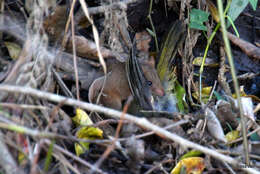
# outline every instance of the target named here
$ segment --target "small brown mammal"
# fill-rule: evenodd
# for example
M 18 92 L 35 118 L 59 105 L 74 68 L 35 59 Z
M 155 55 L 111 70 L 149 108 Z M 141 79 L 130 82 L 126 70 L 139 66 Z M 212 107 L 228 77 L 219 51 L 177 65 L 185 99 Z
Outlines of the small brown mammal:
M 125 67 L 125 63 L 122 63 L 114 59 L 109 59 L 107 63 L 108 72 L 105 86 L 102 95 L 101 95 L 99 103 L 103 105 L 114 109 L 121 110 L 122 108 L 122 101 L 127 99 L 131 94 L 130 88 L 128 83 L 127 78 Z M 156 70 L 154 60 L 155 59 L 151 58 L 148 60 L 144 60 L 140 61 L 141 66 L 145 76 L 148 82 L 153 95 L 160 96 L 164 96 L 164 90 Z M 89 95 L 88 95 L 90 103 L 96 103 L 97 98 L 102 87 L 105 77 L 103 76 L 94 81 L 91 85 L 89 89 Z

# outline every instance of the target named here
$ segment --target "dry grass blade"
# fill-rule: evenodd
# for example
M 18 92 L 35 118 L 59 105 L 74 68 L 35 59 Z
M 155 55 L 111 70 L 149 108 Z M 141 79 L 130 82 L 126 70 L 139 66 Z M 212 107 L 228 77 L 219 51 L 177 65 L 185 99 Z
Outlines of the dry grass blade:
M 77 99 L 80 100 L 79 87 L 79 81 L 77 64 L 76 51 L 75 39 L 74 18 L 74 13 L 73 15 L 74 8 L 76 1 L 77 0 L 73 0 L 71 8 L 70 19 L 71 17 L 71 24 L 72 38 L 73 54 L 73 61 L 75 76 L 76 89 Z
M 100 63 L 102 66 L 105 76 L 102 87 L 100 94 L 99 94 L 97 99 L 97 103 L 99 103 L 100 98 L 102 94 L 102 92 L 104 89 L 106 82 L 106 77 L 107 79 L 106 73 L 107 75 L 107 69 L 106 64 L 100 50 L 99 39 L 98 31 L 97 30 L 92 19 L 90 17 L 87 7 L 86 2 L 84 0 L 80 0 L 81 6 L 85 14 L 92 26 L 92 30 L 93 32 L 94 38 L 96 45 L 99 59 Z
M 103 68 L 105 75 L 107 72 L 106 64 L 101 53 L 100 48 L 99 41 L 99 37 L 98 32 L 94 24 L 94 23 L 89 14 L 87 6 L 85 1 L 81 0 L 80 0 L 81 6 L 82 7 L 85 14 L 92 26 L 92 27 L 94 38 L 97 48 L 99 60 Z

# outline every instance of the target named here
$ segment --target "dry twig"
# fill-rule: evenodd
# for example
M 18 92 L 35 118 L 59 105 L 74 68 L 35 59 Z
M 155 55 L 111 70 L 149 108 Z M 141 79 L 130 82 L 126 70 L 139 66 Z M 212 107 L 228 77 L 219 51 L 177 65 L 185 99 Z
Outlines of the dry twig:
M 241 48 L 241 50 L 249 56 L 257 59 L 260 60 L 260 48 L 259 48 L 252 44 L 244 40 L 239 38 L 232 34 L 228 32 L 227 33 L 228 38 L 232 41 L 233 45 L 234 44 Z
M 222 45 L 220 48 L 220 67 L 218 75 L 218 81 L 227 95 L 232 96 L 232 94 L 229 86 L 226 80 L 225 74 L 226 70 L 225 62 L 226 58 L 224 48 Z

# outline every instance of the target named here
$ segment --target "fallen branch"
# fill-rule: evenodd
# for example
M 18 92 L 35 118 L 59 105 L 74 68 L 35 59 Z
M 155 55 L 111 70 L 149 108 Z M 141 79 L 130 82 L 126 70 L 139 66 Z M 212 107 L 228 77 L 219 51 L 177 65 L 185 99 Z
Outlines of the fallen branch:
M 89 40 L 82 36 L 75 36 L 75 40 L 76 50 L 77 55 L 83 57 L 92 59 L 97 60 L 98 56 L 98 50 L 96 45 L 95 42 Z M 112 51 L 104 47 L 100 47 L 100 51 L 103 57 L 106 58 L 110 58 L 115 57 L 115 56 Z M 72 39 L 70 39 L 67 44 L 66 49 L 71 52 L 72 52 Z
M 58 103 L 62 102 L 67 105 L 76 106 L 89 111 L 99 112 L 110 116 L 114 118 L 120 118 L 122 112 L 111 109 L 97 105 L 80 101 L 50 93 L 49 92 L 45 92 L 31 88 L 27 87 L 14 86 L 10 85 L 0 85 L 0 91 L 4 92 L 20 93 L 36 97 Z M 245 166 L 244 164 L 230 157 L 217 152 L 213 150 L 190 141 L 183 138 L 166 130 L 151 123 L 147 119 L 143 118 L 139 118 L 129 114 L 125 114 L 124 119 L 131 121 L 140 126 L 147 129 L 154 131 L 158 135 L 162 136 L 171 140 L 179 144 L 184 147 L 192 148 L 198 150 L 219 160 L 224 161 L 230 164 L 238 167 Z M 245 167 L 241 169 L 249 173 L 254 174 L 260 174 L 258 171 L 252 168 Z
M 230 41 L 232 41 L 233 44 L 239 47 L 240 47 L 241 50 L 250 57 L 256 58 L 256 59 L 260 60 L 260 48 L 259 48 L 252 44 L 244 40 L 237 37 L 229 32 L 227 32 L 227 35 Z
M 127 8 L 127 4 L 137 2 L 137 0 L 123 0 L 125 1 L 111 3 L 110 5 L 101 6 L 97 7 L 94 7 L 88 8 L 89 14 L 92 15 L 106 12 L 108 10 L 126 9 Z

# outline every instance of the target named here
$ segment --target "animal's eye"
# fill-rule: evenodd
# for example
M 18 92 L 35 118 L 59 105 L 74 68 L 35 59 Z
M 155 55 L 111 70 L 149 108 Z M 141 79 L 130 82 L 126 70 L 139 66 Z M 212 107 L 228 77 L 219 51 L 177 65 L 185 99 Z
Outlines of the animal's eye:
M 151 81 L 147 81 L 147 84 L 150 86 L 152 86 L 152 82 Z

